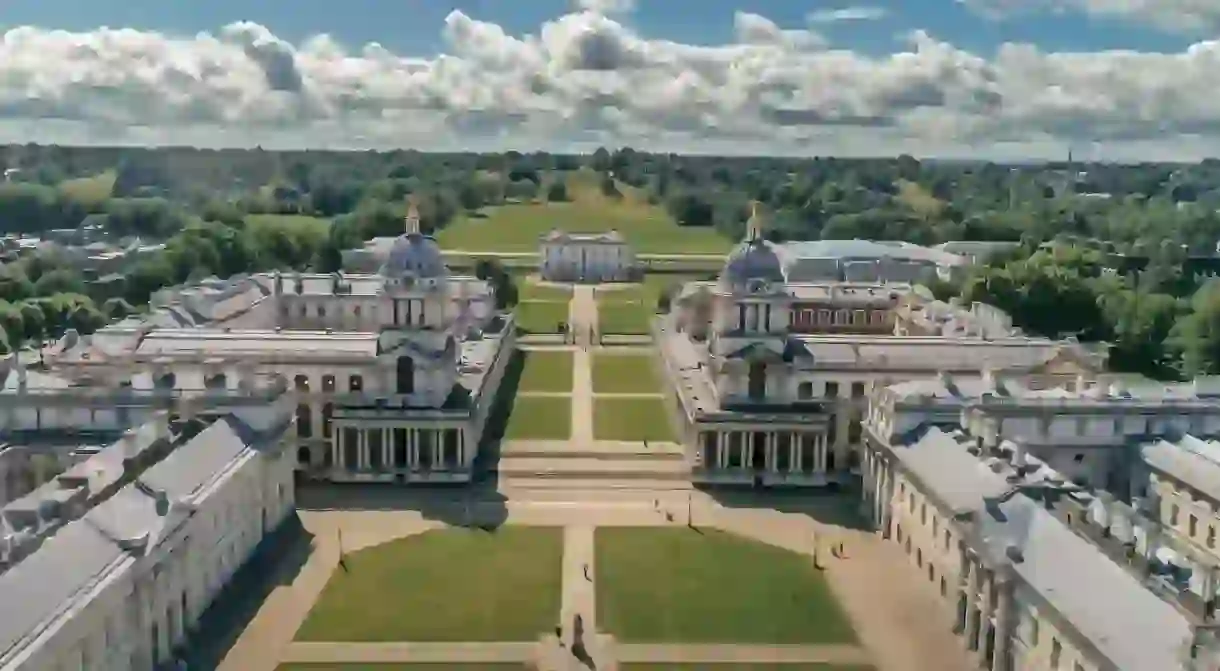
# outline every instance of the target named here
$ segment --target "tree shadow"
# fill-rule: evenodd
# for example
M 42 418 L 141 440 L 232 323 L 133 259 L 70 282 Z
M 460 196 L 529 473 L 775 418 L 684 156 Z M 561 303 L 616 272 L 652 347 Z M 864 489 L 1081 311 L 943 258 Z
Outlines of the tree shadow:
M 298 516 L 293 514 L 274 530 L 267 534 L 256 548 L 249 560 L 238 569 L 203 614 L 190 636 L 183 656 L 190 669 L 215 669 L 230 651 L 272 592 L 279 586 L 291 584 L 307 562 L 311 552 L 314 536 L 303 527 Z
M 860 497 L 857 487 L 799 488 L 753 488 L 749 486 L 708 486 L 702 485 L 697 488 L 724 508 L 772 510 L 788 514 L 802 515 L 820 523 L 855 530 L 867 530 L 871 528 L 859 511 Z

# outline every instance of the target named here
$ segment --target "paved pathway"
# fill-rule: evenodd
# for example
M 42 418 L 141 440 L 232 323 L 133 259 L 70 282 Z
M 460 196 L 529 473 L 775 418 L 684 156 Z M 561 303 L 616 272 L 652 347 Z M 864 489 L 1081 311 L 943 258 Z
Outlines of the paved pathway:
M 287 648 L 280 662 L 315 663 L 362 663 L 366 664 L 400 662 L 425 663 L 503 663 L 526 662 L 536 658 L 539 642 L 464 642 L 446 643 L 402 642 L 366 643 L 293 642 Z
M 736 644 L 619 644 L 614 645 L 614 657 L 620 663 L 695 663 L 708 664 L 732 662 L 753 664 L 784 663 L 855 665 L 865 665 L 871 663 L 872 657 L 861 647 L 853 645 L 758 645 Z
M 594 441 L 593 422 L 594 415 L 592 385 L 591 357 L 588 349 L 579 349 L 574 352 L 572 404 L 570 404 L 571 412 L 572 442 L 574 447 L 581 448 L 591 446 Z

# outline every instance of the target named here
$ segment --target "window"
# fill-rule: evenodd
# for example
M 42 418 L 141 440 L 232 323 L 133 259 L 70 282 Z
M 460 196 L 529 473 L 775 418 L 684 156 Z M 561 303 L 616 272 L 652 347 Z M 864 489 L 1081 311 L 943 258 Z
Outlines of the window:
M 1057 638 L 1053 638 L 1050 657 L 1050 665 L 1051 669 L 1059 669 L 1062 653 L 1062 646 Z
M 932 516 L 932 534 L 934 538 L 939 534 L 938 523 L 938 518 L 934 513 Z
M 798 385 L 797 395 L 799 399 L 804 400 L 812 398 L 813 394 L 813 385 L 809 382 L 803 382 Z
M 915 498 L 915 494 L 912 492 L 909 496 L 909 508 L 912 512 L 915 510 L 916 506 Z
M 305 375 L 296 375 L 294 379 L 294 384 L 297 391 L 305 392 L 309 392 L 309 378 Z
M 357 305 L 353 307 L 353 315 L 357 317 L 361 316 L 361 306 Z
M 1085 671 L 1085 667 L 1080 663 L 1079 662 L 1075 662 L 1073 666 L 1074 671 Z
M 851 388 L 851 394 L 853 398 L 862 398 L 865 394 L 865 382 L 853 382 Z
M 927 508 L 926 503 L 921 503 L 920 508 L 920 514 L 921 524 L 927 525 Z
M 296 415 L 297 433 L 298 437 L 303 438 L 308 438 L 312 437 L 312 427 L 310 406 L 307 404 L 298 404 Z
M 332 434 L 332 422 L 334 407 L 333 403 L 325 403 L 322 409 L 322 434 L 323 438 L 330 438 Z
M 1027 613 L 1027 618 L 1029 633 L 1029 642 L 1031 646 L 1037 646 L 1039 639 L 1039 621 L 1036 616 L 1031 613 Z
M 837 398 L 839 394 L 839 386 L 837 382 L 827 382 L 825 386 L 825 394 L 824 394 L 826 398 Z
M 1213 526 L 1209 526 L 1207 533 L 1207 538 L 1206 543 L 1208 548 L 1214 549 L 1216 546 L 1216 528 Z
M 1086 454 L 1082 453 L 1076 453 L 1073 458 L 1074 463 L 1080 464 L 1084 462 Z
M 324 306 L 318 304 L 317 309 L 317 316 L 320 317 L 324 317 L 326 316 L 326 312 Z
M 363 381 L 361 375 L 353 375 L 349 377 L 349 390 L 352 392 L 363 392 Z
M 1193 538 L 1197 533 L 1198 519 L 1195 515 L 1191 514 L 1188 520 L 1188 535 Z
M 334 393 L 336 389 L 336 377 L 333 375 L 324 375 L 322 378 L 322 391 L 325 393 Z
M 1171 506 L 1170 517 L 1169 523 L 1172 525 L 1177 525 L 1179 517 L 1179 506 L 1175 504 Z

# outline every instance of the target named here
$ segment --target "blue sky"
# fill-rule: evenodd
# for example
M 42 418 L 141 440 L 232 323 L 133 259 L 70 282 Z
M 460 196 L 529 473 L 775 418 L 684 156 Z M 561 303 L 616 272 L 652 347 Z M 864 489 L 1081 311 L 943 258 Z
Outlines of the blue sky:
M 543 22 L 561 15 L 572 5 L 566 0 L 250 0 L 4 0 L 0 23 L 6 27 L 25 25 L 84 31 L 104 26 L 189 34 L 213 30 L 235 21 L 252 21 L 266 26 L 282 38 L 293 41 L 326 32 L 350 47 L 374 41 L 406 55 L 430 56 L 444 50 L 440 35 L 444 18 L 456 8 L 476 19 L 499 24 L 513 34 L 535 33 Z M 1099 19 L 1071 13 L 1047 13 L 996 20 L 979 15 L 954 0 L 877 0 L 861 4 L 886 9 L 887 16 L 881 20 L 844 22 L 820 28 L 835 46 L 871 53 L 889 53 L 899 46 L 895 36 L 920 28 L 963 49 L 987 56 L 1002 42 L 1029 42 L 1049 51 L 1092 51 L 1108 49 L 1133 49 L 1141 51 L 1177 51 L 1190 44 L 1192 37 L 1158 30 L 1143 22 Z M 698 44 L 724 43 L 731 38 L 735 11 L 748 11 L 768 17 L 783 27 L 803 28 L 807 13 L 854 4 L 797 0 L 638 0 L 635 11 L 620 19 L 648 37 Z

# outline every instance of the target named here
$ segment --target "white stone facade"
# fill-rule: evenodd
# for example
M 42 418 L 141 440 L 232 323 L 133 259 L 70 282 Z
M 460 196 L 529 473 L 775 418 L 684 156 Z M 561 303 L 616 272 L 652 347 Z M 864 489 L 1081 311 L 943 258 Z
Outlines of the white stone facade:
M 672 311 L 655 326 L 662 363 L 671 383 L 674 412 L 700 482 L 812 486 L 847 482 L 857 474 L 868 392 L 876 385 L 905 380 L 934 379 L 944 371 L 977 378 L 997 372 L 1029 376 L 1050 384 L 1083 376 L 1091 380 L 1102 369 L 1104 359 L 1073 343 L 1025 337 L 998 312 L 981 305 L 968 309 L 937 302 L 903 283 L 790 282 L 783 250 L 762 238 L 760 222 L 753 218 L 745 241 L 730 255 L 718 281 L 688 284 L 674 302 Z M 925 318 L 933 312 L 951 317 Z
M 567 282 L 602 282 L 629 281 L 635 278 L 637 270 L 635 257 L 631 248 L 617 232 L 587 234 L 552 231 L 541 239 L 539 255 L 540 274 L 544 280 Z
M 216 418 L 191 437 L 183 437 L 164 458 L 77 519 L 68 522 L 25 559 L 0 575 L 0 668 L 4 671 L 57 671 L 69 669 L 144 671 L 170 661 L 202 614 L 267 533 L 277 527 L 294 509 L 292 440 L 287 431 L 293 419 L 290 398 L 289 403 Z
M 83 384 L 149 390 L 189 387 L 240 390 L 253 375 L 277 374 L 288 380 L 299 396 L 297 466 L 306 477 L 329 480 L 469 481 L 479 442 L 516 335 L 510 317 L 495 314 L 495 297 L 486 281 L 449 275 L 434 240 L 418 232 L 418 219 L 408 217 L 408 231 L 395 242 L 379 275 L 258 275 L 168 296 L 150 318 L 119 323 L 83 339 L 70 335 L 51 361 L 55 370 Z

